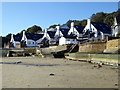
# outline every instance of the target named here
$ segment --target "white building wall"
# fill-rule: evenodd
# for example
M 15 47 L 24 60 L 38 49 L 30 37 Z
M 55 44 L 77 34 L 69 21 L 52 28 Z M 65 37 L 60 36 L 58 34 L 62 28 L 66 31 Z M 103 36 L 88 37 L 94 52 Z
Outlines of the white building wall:
M 55 37 L 58 36 L 62 37 L 63 35 L 61 31 L 60 30 L 60 26 L 56 26 L 57 30 L 55 34 Z
M 78 36 L 79 38 L 79 32 L 75 29 L 77 28 L 73 28 L 74 27 L 70 28 L 69 32 L 68 33 L 69 36 L 72 32 L 73 34 L 73 29 L 74 29 L 74 34 Z
M 11 34 L 11 38 L 10 42 L 13 43 L 13 44 L 16 49 L 16 43 L 17 43 L 14 39 L 13 34 Z
M 25 46 L 32 47 L 37 46 L 37 42 L 33 40 L 29 39 L 27 39 L 27 45 Z
M 25 31 L 23 31 L 23 35 L 21 41 L 27 41 L 27 38 L 25 34 Z
M 59 40 L 59 45 L 65 45 L 66 43 L 66 39 L 63 37 L 62 36 Z
M 77 35 L 77 37 L 79 37 L 79 33 L 74 26 L 74 22 L 71 22 L 71 27 L 68 33 L 69 36 L 71 33 Z
M 98 35 L 97 29 L 91 24 L 91 30 L 91 31 L 95 33 L 94 37 L 95 36 L 96 38 Z M 90 27 L 89 22 L 85 27 L 83 31 L 83 32 L 87 32 L 87 30 L 90 30 Z
M 59 45 L 72 44 L 77 44 L 78 43 L 76 39 L 73 39 L 62 37 L 59 39 Z
M 112 27 L 112 36 L 115 37 L 116 37 L 119 32 L 118 30 L 117 21 L 115 17 L 114 19 L 114 25 Z

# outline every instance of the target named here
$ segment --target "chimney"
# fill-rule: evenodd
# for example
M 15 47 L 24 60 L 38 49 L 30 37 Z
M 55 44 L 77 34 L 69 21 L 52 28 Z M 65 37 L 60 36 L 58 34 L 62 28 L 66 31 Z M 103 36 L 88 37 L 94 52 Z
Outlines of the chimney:
M 115 27 L 117 24 L 117 20 L 115 16 L 114 21 Z
M 57 30 L 57 33 L 60 38 L 60 26 L 56 26 Z
M 14 38 L 13 39 L 13 34 L 11 34 L 11 41 L 9 42 L 13 42 Z
M 23 35 L 22 40 L 25 41 L 25 30 L 23 30 Z
M 44 32 L 46 39 L 47 37 L 47 29 L 45 29 L 45 34 Z
M 90 24 L 91 23 L 91 19 L 89 19 L 91 18 L 87 19 L 87 24 Z
M 91 30 L 91 19 L 90 17 L 87 21 L 88 29 L 89 27 L 88 32 L 88 38 L 90 38 L 90 33 L 89 33 Z
M 74 34 L 74 22 L 71 22 L 71 24 L 72 34 Z

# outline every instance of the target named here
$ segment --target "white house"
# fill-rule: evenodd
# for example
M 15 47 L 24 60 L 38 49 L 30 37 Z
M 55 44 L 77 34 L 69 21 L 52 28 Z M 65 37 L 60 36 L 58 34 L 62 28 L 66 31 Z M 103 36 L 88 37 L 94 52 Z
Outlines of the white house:
M 60 37 L 67 36 L 69 29 L 69 27 L 65 24 L 61 26 L 56 26 L 55 32 L 51 32 L 53 33 L 49 36 L 54 36 L 53 41 L 58 42 L 59 42 Z
M 55 37 L 62 37 L 63 35 L 63 34 L 60 30 L 60 26 L 56 26 L 56 30 L 57 28 L 55 35 Z
M 65 24 L 61 25 L 63 26 L 56 26 L 56 32 L 54 37 L 59 36 L 59 37 L 66 36 L 67 35 L 70 28 Z
M 120 27 L 120 24 L 119 26 L 118 21 L 116 17 L 114 19 L 114 25 L 110 28 L 112 28 L 112 36 L 114 37 L 118 36 L 116 35 L 120 33 L 120 29 L 119 31 Z
M 10 43 L 12 43 L 15 48 L 19 45 L 20 45 L 21 37 L 20 35 L 15 35 L 11 34 L 11 38 Z
M 103 41 L 105 37 L 111 34 L 111 29 L 107 24 L 103 23 L 91 22 L 91 19 L 88 19 L 87 22 L 87 24 L 84 29 L 83 32 L 84 36 L 85 34 L 89 34 L 88 35 L 89 38 L 94 37 L 101 37 L 101 38 Z
M 77 44 L 78 42 L 76 38 L 76 36 L 67 36 L 65 37 L 61 37 L 59 40 L 59 45 L 74 44 Z
M 75 23 L 73 22 L 71 22 L 71 27 L 68 33 L 68 35 L 72 35 L 70 34 L 75 35 L 78 37 L 81 37 L 83 35 L 81 31 L 83 30 L 82 25 L 81 27 L 73 24 Z
M 23 33 L 22 40 L 20 41 L 25 41 L 26 42 L 26 46 L 29 47 L 37 47 L 38 45 L 38 41 L 37 43 L 38 39 L 40 41 L 43 36 L 43 34 L 35 34 L 29 33 L 25 33 L 25 31 L 23 31 Z

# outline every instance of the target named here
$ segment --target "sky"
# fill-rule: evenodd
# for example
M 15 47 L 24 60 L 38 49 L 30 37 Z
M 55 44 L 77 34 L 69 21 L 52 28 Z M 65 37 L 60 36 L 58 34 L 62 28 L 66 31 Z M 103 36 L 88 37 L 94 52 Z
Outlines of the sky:
M 4 36 L 10 33 L 16 34 L 22 31 L 22 30 L 26 30 L 28 28 L 34 26 L 32 25 L 37 25 L 41 27 L 43 29 L 47 28 L 51 25 L 55 24 L 59 24 L 61 25 L 65 23 L 69 20 L 81 20 L 90 18 L 92 14 L 99 12 L 111 13 L 118 10 L 118 3 L 116 2 L 2 2 L 2 36 Z

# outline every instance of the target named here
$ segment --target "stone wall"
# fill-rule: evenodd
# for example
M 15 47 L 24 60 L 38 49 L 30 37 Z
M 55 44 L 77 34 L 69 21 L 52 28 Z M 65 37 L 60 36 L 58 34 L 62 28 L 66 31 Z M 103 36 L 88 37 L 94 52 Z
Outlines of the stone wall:
M 120 39 L 112 39 L 114 40 L 107 41 L 106 46 L 106 50 L 105 48 L 104 53 L 117 53 L 115 54 L 120 53 Z
M 106 47 L 106 42 L 104 41 L 100 42 L 89 42 L 84 44 L 80 44 L 79 47 L 79 52 L 93 53 L 102 53 Z
M 114 40 L 110 40 L 106 42 L 105 41 L 99 42 L 89 42 L 84 44 L 80 44 L 79 47 L 79 51 L 77 52 L 81 52 L 92 53 L 103 53 L 101 52 L 108 53 L 118 53 L 118 52 L 120 48 L 120 39 L 112 39 Z
M 113 40 L 107 41 L 106 45 L 106 49 L 113 48 L 118 48 L 119 47 L 120 49 L 120 39 L 115 39 Z

